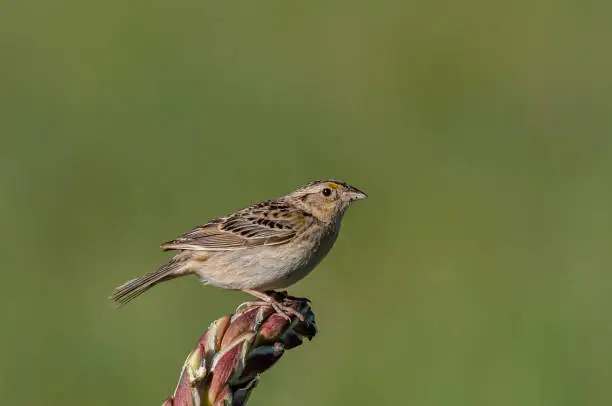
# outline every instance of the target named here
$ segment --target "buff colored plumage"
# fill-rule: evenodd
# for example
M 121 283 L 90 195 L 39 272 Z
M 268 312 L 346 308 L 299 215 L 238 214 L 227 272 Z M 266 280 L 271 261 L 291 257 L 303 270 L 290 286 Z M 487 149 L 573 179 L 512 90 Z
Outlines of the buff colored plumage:
M 366 198 L 365 193 L 343 182 L 334 180 L 312 182 L 281 198 L 262 202 L 224 217 L 220 217 L 206 223 L 161 246 L 164 250 L 175 250 L 179 251 L 169 262 L 153 272 L 125 283 L 115 290 L 110 299 L 120 304 L 126 303 L 158 283 L 182 276 L 195 274 L 205 284 L 227 289 L 242 290 L 255 296 L 266 302 L 273 302 L 279 312 L 291 312 L 280 307 L 272 296 L 264 292 L 288 287 L 300 280 L 313 270 L 327 254 L 332 247 L 338 235 L 343 215 L 351 202 Z

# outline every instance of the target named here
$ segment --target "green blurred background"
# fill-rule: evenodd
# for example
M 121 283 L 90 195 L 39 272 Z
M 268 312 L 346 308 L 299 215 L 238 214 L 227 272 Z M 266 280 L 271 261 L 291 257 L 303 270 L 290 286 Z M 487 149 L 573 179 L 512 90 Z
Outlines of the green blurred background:
M 342 236 L 327 261 L 290 292 L 312 298 L 321 333 L 313 342 L 291 352 L 265 376 L 251 399 L 251 405 L 528 405 L 612 405 L 612 216 L 612 69 L 610 3 L 595 1 L 434 2 L 366 1 L 268 1 L 214 2 L 202 1 L 3 1 L 0 16 L 0 244 L 3 262 L 0 289 L 0 393 L 5 405 L 156 405 L 173 391 L 182 361 L 210 321 L 230 311 L 248 296 L 199 286 L 194 277 L 159 286 L 120 311 L 113 310 L 106 299 L 114 287 L 163 263 L 168 257 L 157 245 L 211 218 L 263 199 L 279 196 L 312 179 L 336 177 L 365 190 L 371 198 L 352 207 L 345 219 Z

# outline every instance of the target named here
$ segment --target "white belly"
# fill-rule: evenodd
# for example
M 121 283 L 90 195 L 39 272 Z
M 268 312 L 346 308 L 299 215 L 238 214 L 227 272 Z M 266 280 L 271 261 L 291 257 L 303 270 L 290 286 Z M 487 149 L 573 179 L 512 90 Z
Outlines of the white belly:
M 227 289 L 253 289 L 262 291 L 282 289 L 292 285 L 306 276 L 316 267 L 327 254 L 333 245 L 337 237 L 337 229 L 323 237 L 318 243 L 305 240 L 291 242 L 292 246 L 283 245 L 277 246 L 265 246 L 242 250 L 218 252 L 211 253 L 209 260 L 200 263 L 194 270 L 204 283 Z

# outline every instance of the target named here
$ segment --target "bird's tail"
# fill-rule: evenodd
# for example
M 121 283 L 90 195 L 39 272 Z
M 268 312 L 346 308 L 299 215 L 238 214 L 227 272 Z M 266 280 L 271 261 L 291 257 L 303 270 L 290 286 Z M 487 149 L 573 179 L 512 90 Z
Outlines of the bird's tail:
M 120 306 L 125 304 L 138 296 L 157 284 L 161 282 L 185 275 L 186 273 L 180 271 L 183 264 L 179 261 L 171 261 L 158 269 L 143 276 L 128 281 L 115 289 L 109 299 Z

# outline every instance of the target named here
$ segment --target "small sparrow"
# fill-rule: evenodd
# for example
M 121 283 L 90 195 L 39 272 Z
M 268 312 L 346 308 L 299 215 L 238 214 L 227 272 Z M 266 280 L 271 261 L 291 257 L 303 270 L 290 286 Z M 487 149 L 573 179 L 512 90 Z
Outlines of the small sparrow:
M 119 304 L 124 304 L 159 283 L 187 275 L 197 275 L 202 283 L 220 288 L 244 291 L 273 306 L 276 311 L 282 314 L 295 314 L 295 310 L 280 303 L 272 291 L 290 286 L 303 278 L 313 270 L 329 252 L 338 237 L 342 218 L 351 202 L 363 199 L 368 196 L 356 188 L 337 180 L 313 181 L 282 198 L 265 201 L 208 222 L 160 246 L 165 250 L 174 250 L 178 251 L 172 259 L 155 271 L 127 282 L 115 289 L 110 299 Z

